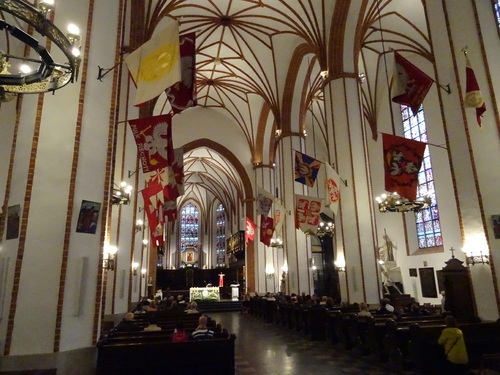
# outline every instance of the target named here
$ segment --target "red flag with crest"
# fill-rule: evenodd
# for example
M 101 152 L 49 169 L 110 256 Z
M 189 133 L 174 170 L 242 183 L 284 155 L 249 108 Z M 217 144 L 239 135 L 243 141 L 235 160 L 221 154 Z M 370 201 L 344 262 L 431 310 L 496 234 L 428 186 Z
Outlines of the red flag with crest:
M 473 69 L 466 54 L 466 82 L 465 107 L 471 107 L 476 109 L 476 116 L 479 127 L 482 125 L 481 116 L 486 110 L 486 106 L 483 98 Z
M 395 192 L 404 197 L 412 201 L 416 199 L 418 183 L 418 176 L 425 151 L 426 143 L 421 142 L 414 140 L 383 133 L 383 148 L 385 179 L 385 189 L 390 192 Z
M 164 168 L 171 165 L 174 159 L 174 151 L 172 141 L 172 130 L 171 115 L 167 114 L 153 117 L 130 120 L 129 122 L 138 150 L 138 155 L 143 172 L 148 173 L 160 168 Z
M 270 242 L 272 238 L 274 231 L 274 219 L 270 217 L 266 217 L 262 215 L 261 214 L 260 233 L 260 241 L 266 245 L 266 246 L 270 246 Z
M 144 203 L 144 209 L 149 222 L 150 233 L 152 238 L 155 243 L 163 244 L 163 233 L 162 229 L 163 225 L 163 198 L 162 189 L 161 185 L 157 184 L 158 185 L 151 185 L 140 191 L 143 197 Z
M 249 240 L 254 240 L 256 225 L 252 220 L 247 217 L 246 220 L 245 240 L 245 243 L 248 243 Z
M 181 80 L 166 90 L 167 95 L 173 111 L 174 115 L 179 113 L 186 109 L 197 105 L 195 78 L 196 52 L 196 46 L 195 42 L 196 36 L 195 32 L 180 36 L 181 75 Z
M 392 101 L 399 104 L 409 106 L 414 114 L 416 114 L 424 100 L 427 93 L 432 85 L 433 80 L 421 70 L 397 53 L 395 53 L 396 68 L 400 85 L 402 86 L 403 93 L 392 98 Z

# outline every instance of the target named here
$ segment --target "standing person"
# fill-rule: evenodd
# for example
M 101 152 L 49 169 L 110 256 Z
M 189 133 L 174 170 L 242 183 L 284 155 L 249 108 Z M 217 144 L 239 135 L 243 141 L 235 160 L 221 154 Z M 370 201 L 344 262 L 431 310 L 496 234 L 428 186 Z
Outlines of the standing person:
M 446 329 L 444 328 L 438 340 L 438 344 L 444 345 L 444 349 L 447 360 L 446 363 L 446 373 L 453 374 L 465 374 L 467 370 L 468 358 L 466 347 L 462 331 L 457 326 L 456 319 L 450 315 L 445 318 Z
M 199 317 L 199 322 L 198 326 L 191 336 L 193 340 L 202 340 L 213 339 L 214 337 L 214 331 L 208 329 L 207 324 L 207 315 L 203 315 Z

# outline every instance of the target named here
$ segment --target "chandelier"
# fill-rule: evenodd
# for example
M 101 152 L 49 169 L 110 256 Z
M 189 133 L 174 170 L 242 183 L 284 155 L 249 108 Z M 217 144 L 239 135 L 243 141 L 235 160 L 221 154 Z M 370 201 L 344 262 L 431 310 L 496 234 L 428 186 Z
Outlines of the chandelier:
M 133 189 L 133 187 L 125 182 L 121 182 L 118 186 L 115 182 L 115 187 L 113 187 L 112 198 L 112 204 L 115 205 L 127 205 L 130 201 L 130 195 Z M 137 227 L 137 222 L 136 224 L 136 229 Z
M 279 237 L 277 238 L 272 238 L 270 241 L 270 247 L 275 248 L 283 248 L 283 240 Z
M 380 212 L 417 212 L 421 210 L 431 206 L 432 201 L 430 196 L 418 197 L 416 200 L 412 201 L 395 193 L 385 194 L 385 193 L 380 196 L 375 198 L 378 203 Z
M 11 37 L 16 39 L 32 49 L 39 57 L 34 58 L 27 54 L 19 56 L 9 53 L 12 45 L 7 39 L 8 51 L 0 51 L 0 100 L 5 101 L 13 99 L 16 94 L 42 93 L 56 90 L 75 80 L 78 75 L 78 68 L 81 60 L 80 55 L 80 38 L 78 29 L 74 24 L 68 27 L 68 34 L 64 35 L 48 18 L 49 13 L 54 9 L 53 0 L 41 0 L 37 9 L 24 1 L 14 0 L 0 0 L 0 11 L 5 15 L 10 14 L 9 20 L 0 19 L 0 30 L 4 30 L 9 33 Z M 56 45 L 68 61 L 61 63 L 56 62 L 45 46 L 49 41 Z M 36 37 L 29 34 L 21 29 L 20 21 L 24 21 L 28 27 L 32 27 L 40 36 L 47 38 L 39 42 Z M 12 67 L 11 60 L 20 60 L 22 64 L 19 68 L 18 73 L 11 73 Z

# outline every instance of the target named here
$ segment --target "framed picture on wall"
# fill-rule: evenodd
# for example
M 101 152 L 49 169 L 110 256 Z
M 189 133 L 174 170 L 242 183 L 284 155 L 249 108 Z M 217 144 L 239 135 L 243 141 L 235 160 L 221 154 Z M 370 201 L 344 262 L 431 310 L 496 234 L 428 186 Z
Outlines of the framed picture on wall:
M 436 280 L 434 270 L 431 266 L 426 268 L 418 268 L 419 273 L 422 292 L 422 297 L 433 298 L 437 298 Z
M 15 239 L 19 237 L 20 219 L 21 210 L 20 209 L 20 204 L 12 206 L 9 206 L 7 212 L 7 225 L 6 238 L 7 240 L 11 239 Z
M 492 222 L 494 233 L 495 240 L 496 239 L 500 239 L 500 214 L 490 216 L 492 217 Z
M 84 200 L 82 200 L 79 216 L 77 224 L 76 232 L 80 233 L 84 233 L 95 234 L 96 232 L 100 209 L 101 203 Z

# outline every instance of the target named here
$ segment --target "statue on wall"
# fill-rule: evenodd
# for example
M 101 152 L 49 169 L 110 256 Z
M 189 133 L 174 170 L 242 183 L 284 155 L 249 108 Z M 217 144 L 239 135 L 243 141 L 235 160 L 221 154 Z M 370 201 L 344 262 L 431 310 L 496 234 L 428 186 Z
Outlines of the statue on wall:
M 384 234 L 383 236 L 384 242 L 383 246 L 379 247 L 379 261 L 381 266 L 381 270 L 382 282 L 385 294 L 402 294 L 402 292 L 394 281 L 391 275 L 397 273 L 400 277 L 400 271 L 396 264 L 395 256 L 397 249 L 396 245 L 392 242 L 386 231 L 384 229 Z

